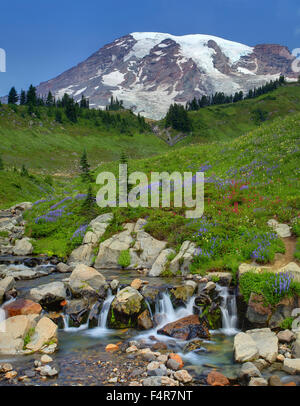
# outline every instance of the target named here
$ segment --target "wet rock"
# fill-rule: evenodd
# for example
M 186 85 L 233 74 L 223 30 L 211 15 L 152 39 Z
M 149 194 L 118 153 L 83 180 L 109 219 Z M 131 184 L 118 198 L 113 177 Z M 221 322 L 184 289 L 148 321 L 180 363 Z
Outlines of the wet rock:
M 33 300 L 38 303 L 43 307 L 47 309 L 52 309 L 61 308 L 60 303 L 66 299 L 66 290 L 64 284 L 61 282 L 51 282 L 51 283 L 39 286 L 30 290 L 30 295 Z
M 113 328 L 120 328 L 133 327 L 137 325 L 137 317 L 146 307 L 143 296 L 135 289 L 128 286 L 118 292 L 111 305 L 109 317 L 109 326 Z
M 226 377 L 222 374 L 221 373 L 216 371 L 213 371 L 209 373 L 207 377 L 207 383 L 212 386 L 225 386 L 230 384 L 230 383 L 227 377 Z
M 6 373 L 13 370 L 13 366 L 9 363 L 6 363 L 1 365 L 0 363 L 0 373 Z
M 241 369 L 239 373 L 239 378 L 244 380 L 248 380 L 253 377 L 261 377 L 261 374 L 257 367 L 252 363 L 251 362 L 247 362 L 243 364 Z
M 108 352 L 114 352 L 119 350 L 119 346 L 115 344 L 109 344 L 105 347 L 105 351 Z
M 0 291 L 2 291 L 2 295 L 3 297 L 5 293 L 15 288 L 15 280 L 13 277 L 9 276 L 1 280 L 0 281 Z M 1 304 L 1 299 L 0 302 Z
M 299 374 L 300 372 L 300 359 L 287 359 L 287 357 L 284 361 L 283 368 L 284 371 L 290 374 Z
M 280 331 L 277 335 L 279 342 L 288 343 L 290 343 L 296 339 L 295 335 L 292 331 L 288 330 L 283 330 L 285 331 Z
M 296 295 L 295 295 L 291 297 L 286 297 L 284 298 L 276 305 L 272 315 L 269 321 L 269 327 L 272 329 L 280 328 L 281 323 L 288 317 L 291 317 L 292 311 L 295 309 L 300 307 L 300 298 Z
M 42 309 L 42 307 L 37 303 L 30 300 L 24 299 L 18 299 L 4 306 L 5 312 L 6 310 L 7 317 L 12 317 L 20 315 L 39 314 L 41 313 Z
M 5 374 L 5 378 L 9 380 L 14 378 L 18 375 L 16 371 L 11 371 L 9 372 L 8 372 Z
M 66 314 L 70 316 L 69 322 L 69 326 L 73 326 L 78 327 L 87 321 L 89 315 L 92 320 L 94 319 L 94 314 L 89 314 L 89 302 L 86 298 L 81 298 L 83 299 L 75 299 L 68 301 L 67 305 L 65 310 Z M 99 310 L 98 308 L 95 315 L 95 325 L 98 324 L 98 316 Z
M 171 337 L 180 339 L 185 340 L 189 340 L 197 337 L 202 338 L 209 338 L 210 334 L 206 322 L 203 320 L 200 321 L 199 317 L 196 314 L 191 316 L 185 317 L 174 322 L 169 323 L 162 328 L 158 330 L 158 334 L 166 335 Z
M 57 375 L 58 375 L 58 371 L 56 370 L 57 369 L 48 365 L 44 365 L 46 366 L 39 367 L 39 371 L 41 376 L 44 376 L 53 377 Z
M 138 279 L 134 279 L 131 284 L 130 286 L 135 289 L 138 290 L 140 289 L 143 283 L 142 280 Z
M 218 278 L 218 284 L 222 286 L 230 286 L 232 281 L 232 273 L 230 272 L 214 272 L 208 275 L 208 280 L 212 280 L 212 278 Z
M 268 382 L 263 378 L 256 378 L 254 377 L 250 379 L 249 386 L 268 386 Z
M 138 316 L 137 320 L 138 328 L 144 330 L 148 330 L 152 328 L 153 328 L 153 323 L 148 309 L 146 309 Z
M 181 371 L 176 371 L 174 374 L 174 378 L 180 382 L 184 383 L 184 384 L 192 382 L 193 378 L 192 377 L 188 372 L 189 371 L 183 370 L 179 370 Z
M 191 297 L 194 295 L 197 285 L 195 282 L 191 281 L 187 281 L 184 285 L 178 286 L 170 290 L 172 302 L 177 306 L 184 305 L 189 299 Z
M 15 246 L 13 249 L 13 254 L 17 256 L 26 256 L 32 254 L 33 250 L 33 247 L 31 243 L 28 238 L 24 238 L 20 240 L 18 240 L 16 241 Z
M 274 375 L 272 375 L 268 380 L 269 386 L 283 386 L 283 385 L 279 377 L 280 376 Z
M 45 354 L 45 356 L 44 354 L 41 358 L 41 363 L 44 364 L 48 364 L 52 362 L 53 360 L 51 357 Z
M 158 342 L 156 343 L 151 346 L 151 350 L 154 351 L 168 350 L 166 349 L 168 348 L 166 344 L 162 342 Z
M 154 377 L 150 377 L 143 380 L 143 386 L 177 386 L 179 385 L 178 381 L 175 381 L 174 379 L 164 376 L 158 376 Z
M 98 296 L 102 298 L 105 298 L 108 286 L 106 283 L 105 277 L 99 272 L 95 269 L 87 266 L 83 264 L 80 264 L 75 267 L 70 277 L 69 285 L 72 293 L 75 297 L 90 296 Z
M 30 316 L 18 315 L 20 316 L 11 317 L 4 321 L 0 322 L 0 354 L 17 354 L 22 352 L 24 344 L 24 340 L 26 336 L 29 332 L 31 328 L 33 328 L 35 324 L 35 320 Z
M 181 357 L 177 354 L 175 353 L 170 353 L 169 356 L 168 363 L 167 361 L 167 366 L 171 369 L 175 370 L 182 369 L 184 365 L 184 364 Z M 175 364 L 176 362 L 176 366 Z
M 31 338 L 30 342 L 26 346 L 26 348 L 34 352 L 38 351 L 44 346 L 49 345 L 52 341 L 57 340 L 57 325 L 47 317 L 42 317 L 44 318 L 40 319 L 35 328 L 34 334 Z
M 56 267 L 58 272 L 62 273 L 66 273 L 74 271 L 72 270 L 75 268 L 64 263 L 60 262 L 61 263 L 58 263 Z
M 120 284 L 119 280 L 115 279 L 114 280 L 110 282 L 110 287 L 113 293 L 116 293 L 118 288 Z

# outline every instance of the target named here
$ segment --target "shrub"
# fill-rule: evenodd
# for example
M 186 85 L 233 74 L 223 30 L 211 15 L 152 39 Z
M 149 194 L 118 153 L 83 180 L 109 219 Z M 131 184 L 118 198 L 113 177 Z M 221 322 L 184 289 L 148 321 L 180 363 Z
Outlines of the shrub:
M 289 317 L 285 318 L 282 322 L 281 321 L 280 328 L 284 330 L 289 329 L 289 331 L 292 327 L 292 324 L 294 319 L 292 317 Z
M 118 264 L 123 268 L 127 268 L 130 264 L 131 263 L 130 254 L 129 250 L 123 250 L 120 254 L 118 261 Z

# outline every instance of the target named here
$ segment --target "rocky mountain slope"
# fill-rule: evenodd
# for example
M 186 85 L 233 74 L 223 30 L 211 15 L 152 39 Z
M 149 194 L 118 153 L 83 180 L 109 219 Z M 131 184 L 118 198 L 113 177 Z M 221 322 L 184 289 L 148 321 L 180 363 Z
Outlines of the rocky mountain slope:
M 246 91 L 278 77 L 281 73 L 290 79 L 298 76 L 291 70 L 291 64 L 294 58 L 286 47 L 278 45 L 257 45 L 253 47 L 248 46 L 209 35 L 193 35 L 177 36 L 160 33 L 132 33 L 116 40 L 100 49 L 84 61 L 53 79 L 42 83 L 38 87 L 38 93 L 45 96 L 50 89 L 58 97 L 62 97 L 65 92 L 71 95 L 78 101 L 83 94 L 90 98 L 90 106 L 100 108 L 107 105 L 111 96 L 117 97 L 123 100 L 126 108 L 130 108 L 149 118 L 159 119 L 164 116 L 170 104 L 174 102 L 185 103 L 195 97 L 220 91 L 231 94 L 241 90 Z

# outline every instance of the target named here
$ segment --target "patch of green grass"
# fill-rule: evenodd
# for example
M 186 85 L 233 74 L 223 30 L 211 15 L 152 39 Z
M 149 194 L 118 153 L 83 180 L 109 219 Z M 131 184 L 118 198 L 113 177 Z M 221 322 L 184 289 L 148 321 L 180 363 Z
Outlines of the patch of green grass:
M 242 274 L 239 281 L 240 290 L 244 298 L 245 302 L 248 302 L 252 292 L 263 296 L 266 305 L 268 304 L 275 305 L 280 302 L 283 298 L 287 296 L 300 295 L 300 283 L 292 281 L 288 290 L 280 292 L 274 287 L 275 279 L 279 277 L 271 272 L 265 272 L 259 273 L 251 272 L 247 272 Z
M 283 330 L 289 329 L 289 331 L 292 327 L 292 324 L 294 320 L 292 317 L 288 317 L 286 318 L 281 322 L 280 327 Z
M 130 254 L 129 250 L 122 250 L 118 259 L 118 263 L 122 268 L 126 268 L 130 265 L 131 261 Z
M 294 256 L 296 259 L 300 261 L 300 239 L 299 237 L 296 244 L 295 253 L 294 251 Z
M 29 343 L 30 342 L 32 337 L 34 334 L 35 330 L 34 328 L 30 328 L 24 339 L 24 342 L 23 349 L 26 349 L 26 347 Z

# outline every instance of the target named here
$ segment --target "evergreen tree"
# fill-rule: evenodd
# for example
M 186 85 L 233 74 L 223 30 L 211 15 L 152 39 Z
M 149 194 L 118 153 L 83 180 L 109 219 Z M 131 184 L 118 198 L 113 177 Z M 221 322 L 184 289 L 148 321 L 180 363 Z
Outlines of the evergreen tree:
M 84 182 L 89 182 L 91 181 L 90 166 L 88 162 L 86 150 L 85 149 L 81 157 L 80 162 L 81 177 Z
M 17 104 L 18 100 L 18 97 L 15 87 L 12 87 L 10 90 L 8 97 L 8 104 Z
M 88 109 L 89 107 L 89 102 L 87 98 L 86 99 L 84 95 L 83 94 L 80 102 L 80 108 L 84 109 Z
M 60 109 L 57 109 L 55 113 L 55 121 L 60 123 L 64 122 L 62 120 L 62 113 Z
M 20 105 L 25 105 L 26 103 L 26 92 L 23 90 L 21 90 L 20 99 Z
M 46 103 L 46 104 L 48 107 L 52 107 L 54 104 L 54 99 L 52 94 L 51 91 L 49 91 L 47 96 Z
M 180 131 L 189 132 L 191 129 L 191 123 L 187 112 L 184 107 L 184 106 L 176 104 L 172 105 L 171 105 L 165 119 L 165 126 L 166 128 L 171 127 L 176 130 Z
M 27 104 L 32 106 L 36 106 L 37 102 L 36 88 L 32 85 L 31 84 L 27 93 L 26 105 Z

